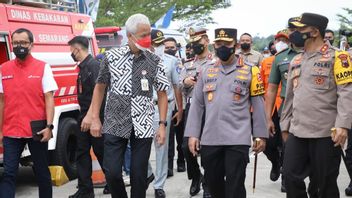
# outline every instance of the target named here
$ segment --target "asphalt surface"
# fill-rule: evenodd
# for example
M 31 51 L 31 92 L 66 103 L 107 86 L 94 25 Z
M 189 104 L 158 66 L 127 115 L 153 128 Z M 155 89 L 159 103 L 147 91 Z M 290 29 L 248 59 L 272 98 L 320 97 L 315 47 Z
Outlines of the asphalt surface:
M 251 161 L 247 167 L 246 186 L 248 198 L 284 198 L 285 194 L 280 192 L 280 179 L 276 182 L 270 181 L 269 176 L 271 165 L 270 163 L 262 153 L 258 158 L 257 176 L 257 180 L 255 192 L 253 193 L 252 187 L 254 166 L 254 159 L 251 155 Z M 16 193 L 16 197 L 21 198 L 38 198 L 38 189 L 35 182 L 35 178 L 30 167 L 24 167 L 19 170 Z M 166 180 L 165 188 L 166 196 L 170 198 L 186 198 L 190 197 L 189 192 L 189 187 L 191 183 L 187 178 L 186 172 L 180 173 L 174 171 L 174 176 Z M 53 187 L 53 194 L 55 198 L 63 198 L 68 196 L 76 191 L 77 180 L 74 180 L 59 187 Z M 339 188 L 340 188 L 341 197 L 345 197 L 344 191 L 345 187 L 349 184 L 349 180 L 347 172 L 342 161 L 341 162 L 340 175 L 338 179 Z M 111 197 L 102 193 L 103 188 L 95 188 L 95 197 L 100 198 L 104 198 Z M 151 183 L 147 192 L 147 197 L 150 198 L 154 197 L 154 190 Z M 155 156 L 152 151 L 151 160 L 153 167 L 155 164 Z M 202 198 L 202 191 L 195 197 L 196 198 Z M 127 191 L 130 192 L 130 187 L 127 187 Z

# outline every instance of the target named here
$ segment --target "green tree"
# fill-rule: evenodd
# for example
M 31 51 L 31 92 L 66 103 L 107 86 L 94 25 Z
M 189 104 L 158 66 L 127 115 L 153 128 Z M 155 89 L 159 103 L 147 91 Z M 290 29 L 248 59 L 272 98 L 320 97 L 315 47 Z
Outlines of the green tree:
M 97 27 L 104 26 L 123 26 L 128 17 L 133 14 L 138 13 L 142 13 L 149 17 L 151 24 L 155 22 L 169 9 L 174 5 L 177 5 L 174 11 L 173 20 L 177 19 L 184 20 L 197 19 L 197 21 L 205 23 L 215 23 L 208 13 L 214 10 L 219 8 L 223 8 L 227 7 L 231 5 L 230 0 L 171 0 L 167 1 L 153 0 L 100 0 L 100 3 L 97 20 L 95 24 Z
M 338 19 L 340 22 L 340 30 L 346 30 L 350 32 L 352 32 L 352 9 L 348 8 L 343 8 L 343 9 L 345 12 L 345 14 L 337 14 Z M 348 42 L 351 43 L 352 43 L 352 36 L 348 37 Z M 339 34 L 339 40 L 341 38 Z M 339 31 L 337 32 L 339 33 Z

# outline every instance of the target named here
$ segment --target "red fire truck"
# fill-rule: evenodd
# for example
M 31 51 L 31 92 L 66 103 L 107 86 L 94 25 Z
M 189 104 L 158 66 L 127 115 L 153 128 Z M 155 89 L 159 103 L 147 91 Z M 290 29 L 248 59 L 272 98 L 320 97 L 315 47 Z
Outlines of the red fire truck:
M 96 55 L 98 51 L 92 20 L 89 16 L 72 12 L 58 11 L 50 9 L 47 5 L 42 6 L 48 8 L 41 8 L 17 5 L 4 4 L 0 3 L 0 64 L 10 59 L 14 59 L 16 55 L 12 52 L 11 39 L 11 33 L 19 28 L 26 28 L 32 31 L 34 35 L 34 46 L 31 52 L 33 56 L 50 64 L 53 70 L 54 76 L 59 88 L 55 93 L 55 109 L 53 137 L 49 142 L 50 164 L 62 166 L 69 179 L 73 179 L 76 177 L 75 162 L 76 139 L 74 134 L 79 128 L 76 120 L 79 112 L 79 106 L 77 100 L 77 89 L 76 85 L 78 70 L 77 64 L 72 60 L 67 42 L 76 35 L 80 35 L 87 36 L 90 40 L 90 46 L 91 54 Z M 30 154 L 27 148 L 22 154 L 21 165 L 30 165 Z M 0 148 L 0 163 L 2 163 L 2 148 Z M 60 10 L 68 8 L 64 6 L 60 7 L 55 5 Z M 34 4 L 38 6 L 43 4 Z

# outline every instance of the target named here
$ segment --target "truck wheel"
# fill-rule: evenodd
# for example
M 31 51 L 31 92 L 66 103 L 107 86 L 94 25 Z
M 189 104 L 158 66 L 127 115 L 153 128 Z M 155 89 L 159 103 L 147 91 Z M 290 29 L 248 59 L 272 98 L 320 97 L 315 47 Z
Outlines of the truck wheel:
M 59 165 L 63 166 L 64 169 L 67 176 L 70 180 L 76 179 L 77 177 L 76 156 L 77 140 L 76 135 L 79 131 L 79 129 L 78 124 L 76 120 L 72 118 L 63 118 L 63 119 L 59 121 L 59 125 L 57 135 L 57 140 L 55 154 L 56 154 L 55 158 L 56 158 Z

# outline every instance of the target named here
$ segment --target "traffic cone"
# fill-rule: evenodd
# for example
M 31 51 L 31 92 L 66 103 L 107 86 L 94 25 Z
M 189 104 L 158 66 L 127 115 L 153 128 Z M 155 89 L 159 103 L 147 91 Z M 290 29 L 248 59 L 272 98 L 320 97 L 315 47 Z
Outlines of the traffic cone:
M 92 176 L 91 176 L 94 187 L 101 187 L 105 186 L 106 183 L 105 176 L 99 163 L 96 156 L 95 155 L 92 148 L 91 148 L 90 153 L 92 160 Z

